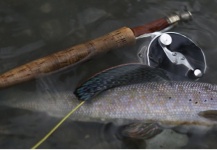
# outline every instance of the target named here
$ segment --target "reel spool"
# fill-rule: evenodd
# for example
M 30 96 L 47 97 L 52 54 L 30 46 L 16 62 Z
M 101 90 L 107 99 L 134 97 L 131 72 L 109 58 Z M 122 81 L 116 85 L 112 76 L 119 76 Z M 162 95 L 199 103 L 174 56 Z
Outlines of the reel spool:
M 155 35 L 148 46 L 149 47 L 143 46 L 138 54 L 140 61 L 145 64 L 154 67 L 163 69 L 174 74 L 182 77 L 186 79 L 187 78 L 192 80 L 196 80 L 202 77 L 204 74 L 206 70 L 206 61 L 205 56 L 202 49 L 198 46 L 189 38 L 179 33 L 175 32 L 166 32 L 162 33 L 154 33 Z

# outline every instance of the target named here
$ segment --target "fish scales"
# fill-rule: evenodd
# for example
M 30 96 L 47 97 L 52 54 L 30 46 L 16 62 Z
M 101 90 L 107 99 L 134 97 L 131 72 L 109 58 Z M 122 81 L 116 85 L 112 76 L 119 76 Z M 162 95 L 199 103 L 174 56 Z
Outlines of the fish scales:
M 213 122 L 209 120 L 198 115 L 199 112 L 209 110 L 217 110 L 217 87 L 213 85 L 205 83 L 191 82 L 164 82 L 160 83 L 154 82 L 149 82 L 151 83 L 129 85 L 110 89 L 102 93 L 91 100 L 91 102 L 87 103 L 78 110 L 74 115 L 74 117 L 78 116 L 82 117 L 97 118 L 107 118 L 118 119 L 118 118 L 134 120 L 148 120 L 160 122 L 175 123 L 179 123 L 212 124 Z
M 112 88 L 101 93 L 85 103 L 72 115 L 70 119 L 84 121 L 92 121 L 104 119 L 111 121 L 112 120 L 121 119 L 145 121 L 153 121 L 174 124 L 180 124 L 184 123 L 191 124 L 200 124 L 211 125 L 217 122 L 215 122 L 198 115 L 199 112 L 209 110 L 217 110 L 217 86 L 212 84 L 195 82 L 185 82 L 172 81 L 168 82 L 152 82 L 128 85 Z M 0 103 L 7 106 L 31 110 L 35 111 L 44 112 L 52 116 L 62 117 L 81 102 L 71 93 L 58 92 L 54 94 L 44 92 L 44 94 L 40 92 L 39 98 L 29 96 L 28 100 L 25 96 L 18 101 L 17 99 L 2 101 Z

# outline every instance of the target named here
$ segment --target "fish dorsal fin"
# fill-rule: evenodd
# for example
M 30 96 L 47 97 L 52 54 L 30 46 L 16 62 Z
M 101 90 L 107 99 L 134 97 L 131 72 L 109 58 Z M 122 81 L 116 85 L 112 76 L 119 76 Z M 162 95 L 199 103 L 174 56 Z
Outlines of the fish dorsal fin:
M 142 64 L 135 63 L 133 64 L 126 64 L 110 68 L 103 71 L 95 75 L 85 82 L 75 90 L 74 94 L 80 99 L 82 100 L 86 100 L 90 99 L 101 92 L 111 88 L 120 86 L 146 82 L 154 81 L 158 82 L 159 81 L 165 80 L 169 80 L 169 78 L 164 70 L 160 69 L 153 68 Z
M 208 110 L 204 111 L 199 112 L 199 114 L 198 115 L 205 118 L 215 121 L 217 121 L 217 110 Z

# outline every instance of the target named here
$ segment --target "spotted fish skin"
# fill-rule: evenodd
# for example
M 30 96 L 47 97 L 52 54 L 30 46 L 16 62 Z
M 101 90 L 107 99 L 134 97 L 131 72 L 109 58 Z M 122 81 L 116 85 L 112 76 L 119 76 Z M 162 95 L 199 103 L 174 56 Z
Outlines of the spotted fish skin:
M 106 91 L 102 93 L 96 97 L 92 99 L 90 103 L 87 103 L 78 110 L 74 115 L 74 117 L 85 118 L 85 117 L 94 118 L 106 118 L 118 119 L 118 118 L 134 120 L 153 121 L 166 123 L 173 124 L 186 124 L 209 125 L 213 124 L 217 122 L 215 122 L 203 117 L 198 115 L 201 111 L 212 110 L 217 111 L 217 86 L 205 83 L 191 82 L 181 82 L 171 81 L 169 82 L 163 82 L 159 83 L 155 82 L 151 82 L 143 84 L 136 84 L 113 88 Z
M 119 119 L 125 119 L 133 121 L 154 122 L 159 122 L 167 124 L 188 124 L 211 125 L 215 124 L 216 122 L 197 114 L 203 111 L 212 110 L 217 111 L 217 86 L 211 84 L 195 82 L 186 82 L 166 81 L 164 82 L 150 82 L 139 84 L 128 85 L 112 88 L 101 93 L 83 104 L 70 118 L 71 120 L 90 121 L 94 121 L 104 119 L 111 121 Z M 42 112 L 55 117 L 64 117 L 67 113 L 81 102 L 70 91 L 69 93 L 63 92 L 59 92 L 55 94 L 49 93 L 40 93 L 39 97 L 32 97 L 31 94 L 27 97 L 19 97 L 19 100 L 8 97 L 7 101 L 1 101 L 0 104 L 22 109 L 29 109 L 27 110 Z

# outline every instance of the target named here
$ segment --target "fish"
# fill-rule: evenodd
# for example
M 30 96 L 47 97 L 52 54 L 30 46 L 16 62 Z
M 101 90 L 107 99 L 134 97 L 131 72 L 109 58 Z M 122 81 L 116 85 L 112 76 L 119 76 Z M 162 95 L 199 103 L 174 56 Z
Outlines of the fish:
M 161 75 L 162 81 L 147 80 L 151 78 L 141 76 L 138 79 L 138 73 L 134 74 L 128 70 L 128 74 L 120 74 L 113 79 L 122 81 L 112 86 L 107 86 L 108 84 L 115 83 L 113 80 L 109 80 L 103 83 L 101 81 L 100 74 L 95 75 L 86 82 L 79 86 L 75 91 L 76 94 L 64 92 L 56 94 L 48 93 L 50 94 L 40 95 L 33 100 L 24 100 L 17 102 L 17 100 L 0 102 L 3 105 L 19 108 L 44 112 L 52 116 L 62 117 L 74 107 L 75 107 L 81 102 L 82 98 L 89 97 L 84 101 L 86 101 L 78 110 L 74 112 L 70 119 L 81 121 L 111 121 L 126 120 L 132 122 L 156 122 L 162 125 L 174 125 L 188 125 L 211 126 L 217 124 L 217 85 L 190 81 L 172 81 L 168 80 Z M 152 70 L 152 74 L 160 71 L 155 68 L 151 68 L 147 66 L 135 64 L 130 64 L 107 70 L 101 73 L 109 74 L 115 70 L 113 69 L 122 69 L 123 73 L 123 67 L 130 67 L 134 73 L 136 69 L 140 73 L 143 71 L 140 67 L 148 68 L 148 72 Z M 127 81 L 131 84 L 126 84 L 126 81 L 122 86 L 121 82 L 129 75 L 135 80 Z M 103 88 L 98 88 L 93 85 L 101 83 Z M 85 90 L 89 91 L 90 95 L 89 96 Z M 153 79 L 157 79 L 153 75 Z M 157 77 L 160 74 L 156 74 Z M 88 88 L 83 88 L 87 86 Z
M 180 125 L 188 124 L 203 125 L 207 126 L 212 125 L 215 123 L 217 115 L 217 86 L 205 83 L 191 82 L 187 82 L 170 81 L 166 82 L 151 82 L 143 84 L 135 84 L 118 87 L 110 89 L 101 93 L 88 102 L 75 113 L 74 116 L 78 116 L 81 118 L 89 117 L 94 118 L 112 118 L 116 119 L 120 118 L 134 121 L 159 122 L 164 123 L 162 124 Z

